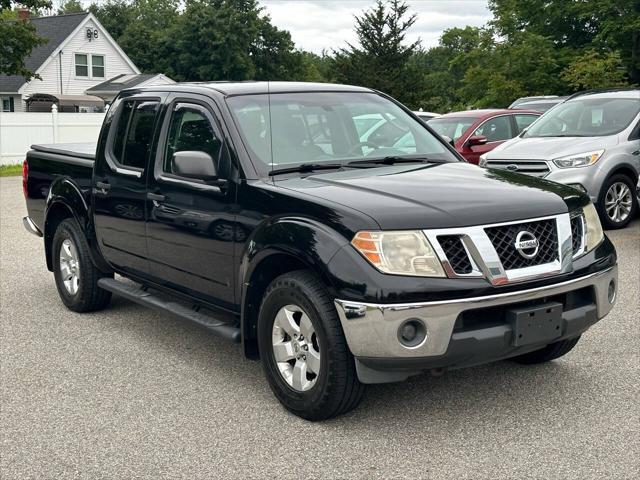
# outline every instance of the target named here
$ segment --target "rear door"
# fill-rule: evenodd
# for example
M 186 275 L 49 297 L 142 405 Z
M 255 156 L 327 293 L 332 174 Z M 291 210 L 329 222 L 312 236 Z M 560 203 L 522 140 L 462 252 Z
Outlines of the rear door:
M 117 99 L 111 107 L 106 118 L 99 144 L 93 178 L 94 216 L 99 247 L 106 260 L 120 270 L 139 275 L 148 274 L 147 248 L 145 227 L 146 171 L 151 153 L 154 148 L 154 138 L 161 101 L 161 97 L 134 95 Z
M 237 172 L 231 165 L 229 146 L 217 108 L 211 99 L 195 95 L 180 94 L 171 96 L 162 123 L 154 170 L 149 176 L 147 212 L 147 237 L 151 272 L 155 282 L 225 308 L 232 308 L 234 304 L 234 243 L 244 241 L 243 232 L 236 227 L 236 183 L 231 172 Z M 182 151 L 196 151 L 208 153 L 213 159 L 219 175 L 219 180 L 226 181 L 224 185 L 197 179 L 180 177 L 175 171 L 172 160 L 175 153 Z

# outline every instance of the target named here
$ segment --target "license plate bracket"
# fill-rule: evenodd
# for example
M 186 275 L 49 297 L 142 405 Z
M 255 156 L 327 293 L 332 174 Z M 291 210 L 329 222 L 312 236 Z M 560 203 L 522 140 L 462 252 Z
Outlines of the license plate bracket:
M 513 346 L 520 346 L 538 343 L 549 342 L 562 335 L 562 323 L 563 304 L 556 302 L 547 302 L 534 306 L 524 307 L 507 310 L 506 315 L 506 320 L 511 324 L 513 333 L 512 342 Z

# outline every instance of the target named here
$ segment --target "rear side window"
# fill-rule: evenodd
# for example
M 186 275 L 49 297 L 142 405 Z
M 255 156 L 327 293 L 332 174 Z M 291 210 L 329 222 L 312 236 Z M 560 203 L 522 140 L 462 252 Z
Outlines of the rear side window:
M 222 146 L 221 138 L 216 132 L 206 110 L 196 105 L 178 104 L 172 113 L 169 130 L 163 168 L 164 172 L 173 173 L 173 156 L 176 152 L 185 151 L 198 151 L 207 153 L 211 156 L 218 170 L 220 169 L 219 163 Z
M 140 101 L 128 100 L 123 102 L 117 123 L 113 147 L 113 157 L 122 166 L 140 169 L 144 168 L 149 154 L 153 137 L 154 128 L 159 102 L 155 101 Z

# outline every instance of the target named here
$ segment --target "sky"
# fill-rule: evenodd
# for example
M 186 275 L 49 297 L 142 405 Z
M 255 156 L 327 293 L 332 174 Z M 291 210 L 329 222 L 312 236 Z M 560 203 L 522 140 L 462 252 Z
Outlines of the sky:
M 274 25 L 290 32 L 297 47 L 320 54 L 323 49 L 331 50 L 346 46 L 346 42 L 357 43 L 354 31 L 354 16 L 375 4 L 375 0 L 260 0 L 260 4 L 270 16 Z M 453 27 L 481 26 L 491 19 L 491 13 L 488 9 L 487 0 L 405 0 L 409 7 L 409 12 L 418 14 L 417 20 L 407 36 L 407 43 L 421 39 L 423 47 L 427 48 L 437 45 L 439 37 L 445 29 Z

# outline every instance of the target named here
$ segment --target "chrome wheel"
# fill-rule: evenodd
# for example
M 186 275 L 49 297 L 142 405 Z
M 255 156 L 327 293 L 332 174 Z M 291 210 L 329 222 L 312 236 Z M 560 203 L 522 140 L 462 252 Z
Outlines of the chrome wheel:
M 80 267 L 78 257 L 77 250 L 73 242 L 67 238 L 62 243 L 60 247 L 59 257 L 60 273 L 63 283 L 68 293 L 72 295 L 76 294 L 79 288 L 80 278 Z
M 631 213 L 632 207 L 632 194 L 630 189 L 624 182 L 614 182 L 609 188 L 605 197 L 605 210 L 607 215 L 612 222 L 619 223 L 625 221 Z
M 274 357 L 281 376 L 291 388 L 301 392 L 307 391 L 315 385 L 320 372 L 320 351 L 318 339 L 312 323 L 307 314 L 298 305 L 287 305 L 279 310 L 275 318 L 272 330 L 272 345 Z

